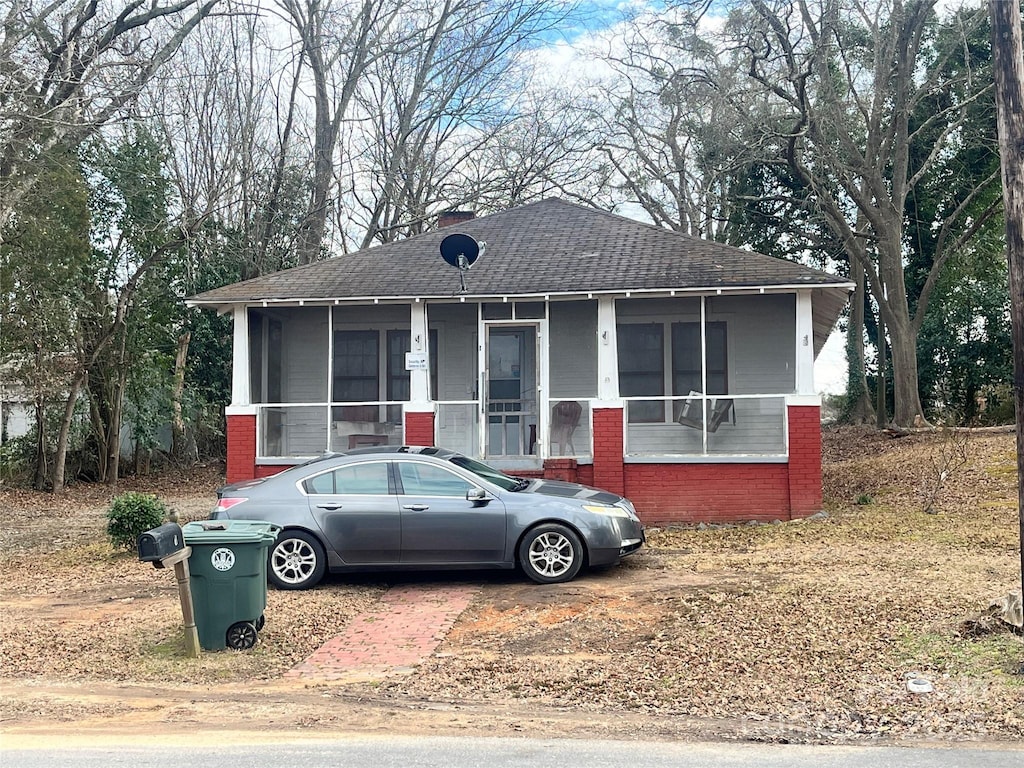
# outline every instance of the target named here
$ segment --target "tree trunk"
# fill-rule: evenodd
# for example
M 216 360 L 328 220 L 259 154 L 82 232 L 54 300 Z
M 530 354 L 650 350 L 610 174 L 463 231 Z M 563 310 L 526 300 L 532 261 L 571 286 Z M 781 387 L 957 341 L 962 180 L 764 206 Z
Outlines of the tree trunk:
M 57 493 L 63 492 L 65 485 L 65 479 L 66 459 L 70 432 L 78 397 L 86 378 L 85 372 L 80 372 L 73 379 L 66 402 L 64 415 L 60 427 L 56 449 L 52 492 Z
M 119 366 L 118 377 L 113 389 L 110 413 L 110 422 L 106 446 L 107 464 L 107 471 L 105 482 L 112 487 L 116 486 L 119 478 L 120 448 L 123 414 L 124 391 L 126 386 L 127 371 L 124 362 Z
M 188 349 L 190 341 L 190 332 L 186 331 L 179 336 L 174 371 L 172 394 L 172 440 L 171 453 L 174 461 L 181 464 L 195 462 L 194 445 L 187 440 L 185 420 L 183 415 L 182 398 L 184 387 Z
M 879 312 L 878 325 L 877 359 L 876 394 L 876 424 L 880 430 L 886 426 L 887 413 L 886 400 L 886 335 L 884 319 Z
M 874 413 L 868 391 L 865 371 L 864 348 L 865 290 L 865 278 L 863 269 L 855 260 L 850 261 L 850 275 L 856 286 L 852 299 L 846 349 L 848 367 L 847 386 L 847 400 L 845 420 L 853 424 L 862 424 L 871 423 L 874 419 Z
M 121 432 L 123 419 L 124 392 L 126 387 L 128 365 L 126 351 L 128 330 L 125 325 L 121 323 L 120 332 L 121 338 L 117 356 L 116 377 L 111 393 L 110 414 L 110 421 L 106 446 L 107 466 L 106 483 L 112 487 L 116 486 L 119 478 Z
M 108 423 L 101 409 L 100 399 L 103 393 L 90 392 L 88 397 L 90 409 L 90 417 L 92 432 L 96 442 L 97 479 L 103 480 L 107 475 L 107 445 Z
M 45 490 L 47 475 L 45 415 L 45 406 L 41 397 L 37 396 L 35 402 L 36 450 L 36 456 L 33 488 L 37 490 Z
M 906 324 L 890 324 L 892 368 L 893 372 L 894 406 L 893 423 L 901 427 L 926 426 L 920 399 L 917 360 L 916 356 L 917 334 L 908 321 Z

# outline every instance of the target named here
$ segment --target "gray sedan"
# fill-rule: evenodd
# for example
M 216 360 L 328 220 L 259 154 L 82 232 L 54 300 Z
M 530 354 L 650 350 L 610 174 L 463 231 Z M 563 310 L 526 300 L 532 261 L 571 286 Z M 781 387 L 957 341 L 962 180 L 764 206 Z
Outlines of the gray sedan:
M 609 566 L 643 546 L 644 530 L 630 501 L 618 495 L 572 483 L 512 477 L 461 454 L 435 447 L 380 447 L 330 454 L 266 478 L 235 483 L 221 488 L 211 518 L 271 521 L 283 529 L 269 552 L 268 580 L 281 589 L 305 589 L 317 584 L 327 571 L 519 568 L 537 583 L 557 583 L 573 579 L 583 566 Z

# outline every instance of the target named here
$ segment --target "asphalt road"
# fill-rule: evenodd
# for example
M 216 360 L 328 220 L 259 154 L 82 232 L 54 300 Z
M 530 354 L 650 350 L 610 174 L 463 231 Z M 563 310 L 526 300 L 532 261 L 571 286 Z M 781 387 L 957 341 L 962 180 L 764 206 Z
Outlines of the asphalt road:
M 1024 764 L 1024 745 L 1018 748 L 935 748 L 729 744 L 522 739 L 341 736 L 333 740 L 299 740 L 271 743 L 236 743 L 224 746 L 190 745 L 186 737 L 177 744 L 161 744 L 150 747 L 106 741 L 102 746 L 56 748 L 51 739 L 15 749 L 6 749 L 0 740 L 0 763 L 6 768 L 109 768 L 114 765 L 147 768 L 187 765 L 191 768 L 256 768 L 329 766 L 333 768 L 563 768 L 571 765 L 589 768 L 755 768 L 1018 768 Z

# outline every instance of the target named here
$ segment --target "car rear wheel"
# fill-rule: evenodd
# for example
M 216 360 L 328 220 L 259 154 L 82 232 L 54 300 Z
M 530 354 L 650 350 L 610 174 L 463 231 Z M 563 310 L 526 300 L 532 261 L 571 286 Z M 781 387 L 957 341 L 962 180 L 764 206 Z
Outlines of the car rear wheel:
M 276 542 L 270 550 L 268 557 L 268 580 L 280 589 L 293 590 L 307 589 L 317 584 L 323 578 L 326 568 L 326 556 L 323 548 L 314 536 L 303 531 L 291 530 L 281 531 Z
M 522 569 L 528 578 L 542 584 L 566 582 L 575 577 L 582 566 L 584 557 L 583 547 L 578 536 L 567 527 L 557 524 L 546 524 L 534 528 L 526 534 L 519 546 L 519 561 Z

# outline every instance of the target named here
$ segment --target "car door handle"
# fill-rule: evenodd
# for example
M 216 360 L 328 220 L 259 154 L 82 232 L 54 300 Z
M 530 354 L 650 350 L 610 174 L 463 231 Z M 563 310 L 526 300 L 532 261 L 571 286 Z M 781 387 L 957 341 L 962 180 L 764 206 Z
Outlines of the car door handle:
M 323 504 L 317 504 L 317 508 L 333 511 L 342 508 L 342 504 L 327 503 Z
M 416 511 L 424 511 L 429 509 L 429 505 L 421 504 L 412 504 L 410 505 L 403 505 L 403 509 L 407 510 Z

